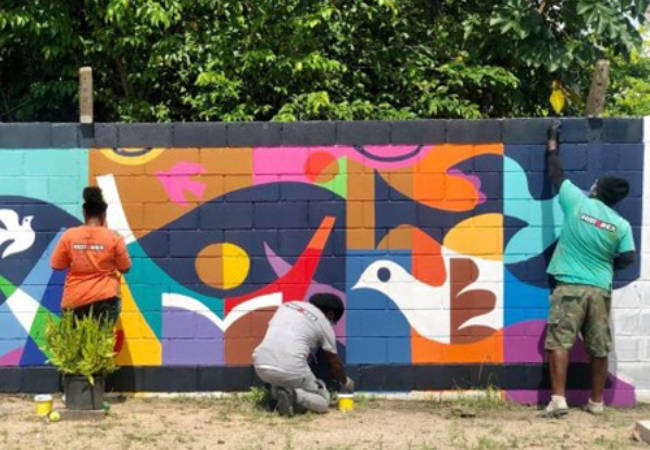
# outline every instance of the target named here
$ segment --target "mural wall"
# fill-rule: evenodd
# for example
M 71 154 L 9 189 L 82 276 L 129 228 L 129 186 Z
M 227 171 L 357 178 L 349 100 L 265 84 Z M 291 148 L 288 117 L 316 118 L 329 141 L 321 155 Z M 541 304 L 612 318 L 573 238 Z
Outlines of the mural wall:
M 517 401 L 538 401 L 545 397 L 548 385 L 542 349 L 550 283 L 545 273 L 563 218 L 545 169 L 543 135 L 547 122 L 517 121 L 482 123 L 432 121 L 389 125 L 393 139 L 382 143 L 361 124 L 359 138 L 340 138 L 351 131 L 332 124 L 335 142 L 313 145 L 313 134 L 284 141 L 261 137 L 258 145 L 241 145 L 235 140 L 214 146 L 204 135 L 212 129 L 202 128 L 182 146 L 175 137 L 166 145 L 147 144 L 147 138 L 122 132 L 104 146 L 96 133 L 92 144 L 73 148 L 0 148 L 0 391 L 5 370 L 21 371 L 47 364 L 38 345 L 47 314 L 59 314 L 64 274 L 51 271 L 48 258 L 64 229 L 81 224 L 81 191 L 86 184 L 100 185 L 109 203 L 109 225 L 125 237 L 134 265 L 122 284 L 123 313 L 118 324 L 118 364 L 151 369 L 225 368 L 221 376 L 238 376 L 227 368 L 251 367 L 251 353 L 262 338 L 272 313 L 283 301 L 308 299 L 315 292 L 333 292 L 344 298 L 348 311 L 336 329 L 340 348 L 350 369 L 367 389 L 425 389 L 498 385 Z M 643 203 L 650 193 L 650 162 L 646 159 L 639 121 L 616 121 L 596 124 L 575 120 L 566 122 L 561 154 L 568 177 L 585 190 L 604 172 L 628 178 L 632 192 L 617 210 L 633 224 L 635 242 L 642 255 L 636 265 L 619 275 L 615 288 L 613 322 L 617 342 L 607 399 L 624 406 L 650 394 L 650 261 L 648 257 L 650 206 Z M 583 397 L 589 386 L 584 363 L 574 370 L 574 396 Z M 571 357 L 577 362 L 588 361 L 580 345 Z M 213 124 L 227 136 L 234 136 L 223 124 Z M 441 128 L 442 139 L 426 131 Z M 159 390 L 176 390 L 174 385 L 161 384 Z M 490 133 L 497 123 L 499 134 Z

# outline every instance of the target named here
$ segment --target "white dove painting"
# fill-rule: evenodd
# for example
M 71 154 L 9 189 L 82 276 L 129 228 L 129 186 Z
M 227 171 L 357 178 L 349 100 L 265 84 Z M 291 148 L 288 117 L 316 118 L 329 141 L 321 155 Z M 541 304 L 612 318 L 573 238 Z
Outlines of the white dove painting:
M 31 248 L 35 241 L 36 236 L 32 226 L 33 216 L 25 216 L 21 221 L 18 213 L 11 209 L 2 209 L 0 212 L 0 246 L 9 243 L 4 249 L 1 256 L 2 259 L 8 258 L 9 256 L 21 253 Z
M 380 292 L 392 300 L 400 310 L 414 330 L 427 339 L 444 344 L 450 344 L 452 335 L 452 285 L 450 275 L 441 286 L 433 286 L 417 279 L 402 266 L 390 260 L 378 260 L 369 265 L 351 290 L 368 289 Z M 503 262 L 471 257 L 478 270 L 478 278 L 455 294 L 456 298 L 471 290 L 478 289 L 490 291 L 495 295 L 495 306 L 487 313 L 470 318 L 458 326 L 458 331 L 473 326 L 482 326 L 496 331 L 503 327 Z M 468 255 L 459 254 L 442 246 L 442 255 L 447 274 L 451 274 L 451 266 L 454 259 L 468 260 Z

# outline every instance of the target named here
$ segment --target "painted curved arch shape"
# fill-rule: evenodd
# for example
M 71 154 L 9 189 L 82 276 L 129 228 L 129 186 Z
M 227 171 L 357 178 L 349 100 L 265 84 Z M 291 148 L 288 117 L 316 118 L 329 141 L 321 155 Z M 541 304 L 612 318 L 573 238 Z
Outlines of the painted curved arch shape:
M 369 150 L 363 145 L 354 145 L 353 148 L 360 154 L 364 157 L 376 161 L 386 163 L 399 162 L 409 160 L 414 158 L 418 156 L 422 150 L 424 146 L 420 145 L 416 146 L 415 149 L 405 153 L 399 154 L 395 154 L 390 156 L 386 156 L 378 155 Z
M 156 148 L 147 147 L 143 148 L 134 149 L 120 148 L 109 148 L 101 149 L 100 151 L 105 157 L 114 162 L 122 165 L 135 166 L 145 164 L 154 160 L 160 156 L 164 152 L 164 148 Z
M 219 317 L 211 311 L 205 308 L 202 302 L 188 296 L 170 293 L 162 295 L 162 306 L 166 308 L 176 308 L 191 311 L 204 317 L 221 330 L 225 331 L 240 319 L 249 313 L 256 310 L 272 307 L 279 307 L 283 301 L 283 296 L 281 292 L 275 292 L 250 299 L 235 306 L 231 309 L 224 319 Z

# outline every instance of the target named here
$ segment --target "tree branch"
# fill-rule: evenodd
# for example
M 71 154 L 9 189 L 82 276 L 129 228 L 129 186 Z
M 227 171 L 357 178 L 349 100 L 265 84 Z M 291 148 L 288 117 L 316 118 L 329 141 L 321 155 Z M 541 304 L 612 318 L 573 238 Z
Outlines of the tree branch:
M 122 56 L 116 56 L 116 62 L 118 73 L 119 73 L 123 90 L 127 98 L 132 98 L 132 90 L 130 85 L 128 81 L 128 74 Z
M 538 8 L 538 12 L 543 16 L 545 15 L 548 9 L 551 5 L 551 0 L 542 0 L 542 1 L 539 7 Z

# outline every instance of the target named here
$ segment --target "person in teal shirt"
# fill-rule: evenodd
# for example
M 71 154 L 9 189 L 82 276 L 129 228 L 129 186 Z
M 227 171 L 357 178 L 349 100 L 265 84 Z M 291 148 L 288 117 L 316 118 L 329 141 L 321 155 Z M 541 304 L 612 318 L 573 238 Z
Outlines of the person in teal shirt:
M 599 178 L 592 187 L 589 195 L 585 195 L 579 188 L 564 176 L 558 151 L 558 140 L 560 123 L 556 122 L 549 130 L 547 157 L 550 178 L 559 193 L 559 202 L 564 214 L 564 220 L 558 243 L 547 271 L 558 283 L 551 296 L 545 345 L 550 361 L 552 392 L 551 401 L 543 412 L 544 416 L 558 417 L 568 413 L 565 392 L 566 379 L 569 363 L 569 352 L 581 333 L 591 362 L 592 394 L 585 410 L 597 415 L 603 412 L 602 394 L 607 376 L 608 358 L 612 345 L 610 325 L 611 293 L 614 270 L 621 270 L 631 265 L 635 258 L 635 247 L 630 223 L 611 208 L 628 195 L 629 183 L 624 179 L 608 176 Z

